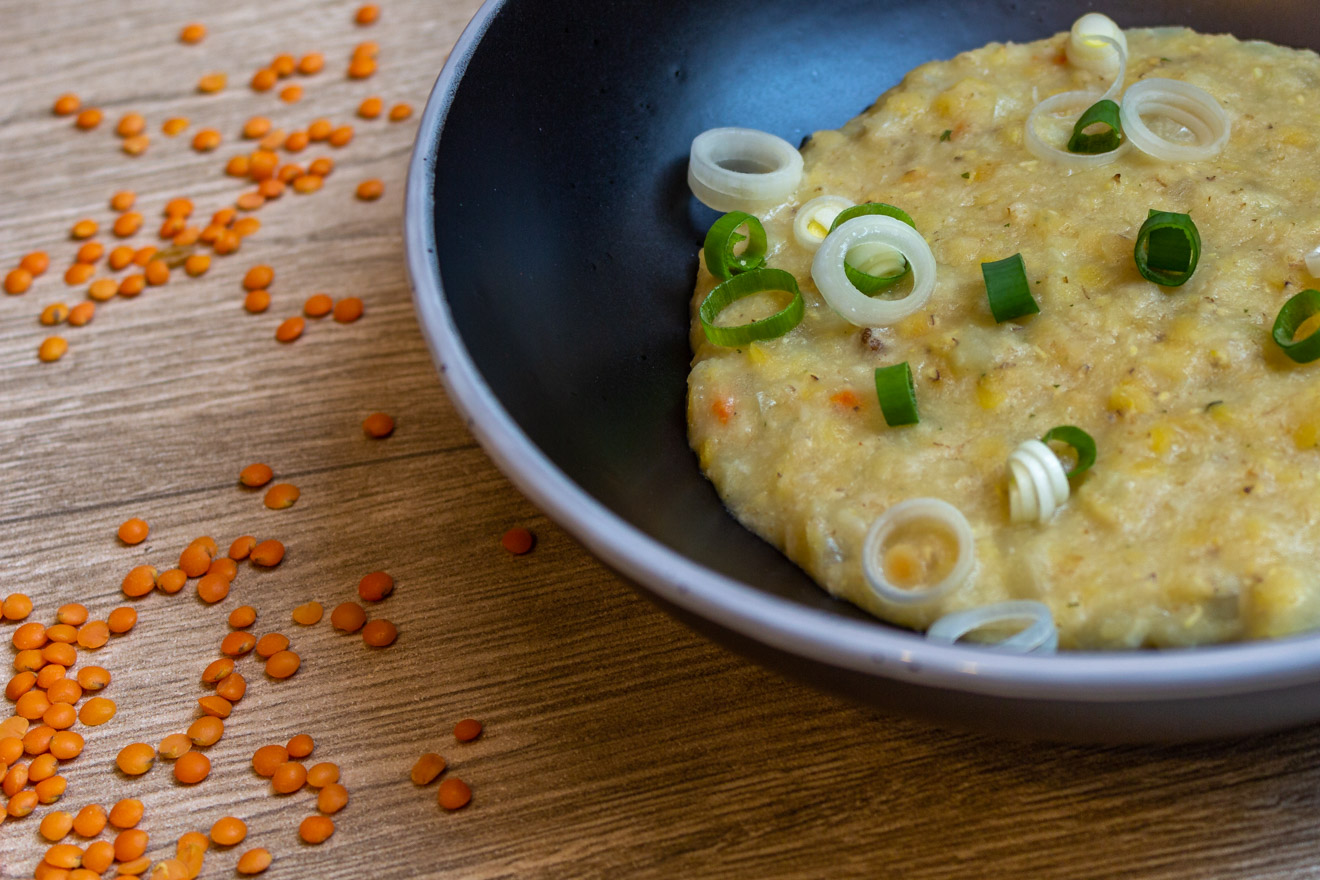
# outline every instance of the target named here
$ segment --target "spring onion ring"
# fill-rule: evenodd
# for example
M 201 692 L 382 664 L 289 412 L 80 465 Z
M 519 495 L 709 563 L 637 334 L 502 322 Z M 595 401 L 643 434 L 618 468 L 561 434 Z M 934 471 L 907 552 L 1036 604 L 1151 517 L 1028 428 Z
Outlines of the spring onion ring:
M 1089 13 L 1079 18 L 1072 26 L 1065 49 L 1066 58 L 1072 65 L 1103 76 L 1112 76 L 1121 65 L 1127 53 L 1127 41 L 1123 31 L 1112 19 L 1100 13 Z
M 893 427 L 919 423 L 919 416 L 912 374 L 908 361 L 903 363 L 877 368 L 874 373 L 874 382 L 877 396 L 886 424 Z
M 767 247 L 766 231 L 758 218 L 744 212 L 734 211 L 721 216 L 710 228 L 705 238 L 703 249 L 707 269 L 716 277 L 726 280 L 734 275 L 752 270 L 764 264 Z M 735 255 L 734 248 L 742 240 L 747 240 L 747 244 L 741 255 Z M 745 224 L 749 235 L 744 236 L 736 231 Z
M 845 197 L 832 195 L 823 195 L 810 200 L 800 207 L 795 215 L 794 226 L 794 237 L 798 244 L 811 251 L 815 251 L 825 239 L 840 212 L 853 206 L 853 202 Z
M 966 635 L 989 624 L 1017 621 L 1029 621 L 1027 626 L 1011 636 L 995 643 L 977 643 L 978 646 L 1019 653 L 1049 654 L 1057 651 L 1058 633 L 1048 606 L 1041 602 L 1030 600 L 1014 600 L 977 607 L 945 615 L 931 625 L 926 634 L 927 640 L 941 644 L 955 644 Z
M 1273 324 L 1272 337 L 1289 358 L 1298 363 L 1308 363 L 1320 358 L 1320 330 L 1314 331 L 1301 340 L 1294 340 L 1297 329 L 1310 318 L 1320 312 L 1320 291 L 1313 289 L 1306 289 L 1291 297 L 1281 309 Z
M 1081 114 L 1101 101 L 1114 99 L 1122 89 L 1126 73 L 1127 49 L 1126 38 L 1114 22 L 1106 16 L 1094 13 L 1083 16 L 1074 23 L 1067 47 L 1068 60 L 1075 65 L 1102 75 L 1113 74 L 1114 80 L 1103 94 L 1092 91 L 1070 91 L 1057 94 L 1040 101 L 1028 116 L 1025 125 L 1025 144 L 1036 157 L 1075 169 L 1093 168 L 1109 164 L 1122 156 L 1130 146 L 1126 137 L 1111 151 L 1093 154 L 1077 153 L 1046 143 L 1036 130 L 1036 121 L 1044 115 Z
M 1180 286 L 1191 278 L 1199 260 L 1201 245 L 1199 232 L 1188 214 L 1150 210 L 1147 218 L 1139 230 L 1134 250 L 1134 259 L 1139 273 L 1149 281 L 1165 286 Z
M 717 211 L 743 211 L 760 214 L 780 204 L 795 192 L 800 182 L 803 169 L 802 156 L 790 143 L 774 135 L 748 128 L 714 128 L 700 134 L 692 141 L 688 171 L 689 187 L 698 200 Z
M 1031 295 L 1022 257 L 1020 253 L 1001 260 L 981 263 L 981 268 L 991 311 L 995 321 L 999 323 L 1039 312 L 1039 306 Z
M 1040 439 L 1044 445 L 1056 440 L 1071 447 L 1076 455 L 1076 461 L 1073 467 L 1065 473 L 1066 478 L 1071 479 L 1082 474 L 1094 464 L 1097 456 L 1097 448 L 1094 440 L 1089 433 L 1075 426 L 1061 425 L 1051 429 Z
M 909 266 L 902 254 L 889 245 L 875 242 L 861 244 L 850 250 L 845 260 L 845 273 L 849 281 L 863 293 L 872 296 L 892 286 L 906 276 Z M 891 216 L 915 228 L 915 223 L 905 211 L 892 205 L 876 202 L 869 202 L 847 208 L 836 217 L 831 227 L 831 231 L 842 223 L 859 216 L 876 215 Z
M 963 584 L 971 573 L 975 557 L 974 537 L 969 523 L 959 510 L 943 500 L 932 498 L 912 498 L 892 506 L 875 520 L 868 531 L 862 548 L 862 565 L 865 579 L 877 596 L 886 601 L 906 605 L 922 604 L 936 600 Z M 912 523 L 928 525 L 948 532 L 956 543 L 957 555 L 949 573 L 940 581 L 924 589 L 905 589 L 891 583 L 885 574 L 883 555 L 887 539 L 900 527 Z
M 759 268 L 733 276 L 711 290 L 699 307 L 699 315 L 706 337 L 714 344 L 729 347 L 741 345 L 757 340 L 775 338 L 786 334 L 799 324 L 805 312 L 805 304 L 794 275 L 783 270 L 771 268 Z M 722 310 L 741 298 L 764 291 L 785 291 L 793 294 L 790 303 L 775 314 L 743 325 L 731 326 L 720 326 L 713 323 Z
M 1044 522 L 1068 499 L 1070 490 L 1066 473 L 1058 457 L 1048 446 L 1037 440 L 1026 440 L 1017 447 L 1008 459 L 1009 479 L 1010 522 L 1016 523 L 1034 520 Z
M 922 309 L 934 291 L 936 271 L 935 259 L 928 244 L 911 226 L 889 215 L 867 215 L 850 219 L 835 227 L 817 251 L 812 264 L 812 277 L 823 298 L 841 317 L 858 326 L 869 327 L 890 325 Z M 895 300 L 868 297 L 849 280 L 846 271 L 846 256 L 857 246 L 869 242 L 878 242 L 892 247 L 906 259 L 913 273 L 912 289 L 904 298 Z
M 1093 154 L 1105 153 L 1115 150 L 1121 143 L 1122 135 L 1119 105 L 1109 99 L 1102 99 L 1085 111 L 1074 125 L 1073 133 L 1066 147 L 1070 153 Z M 1084 130 L 1094 125 L 1103 125 L 1107 127 L 1105 131 L 1089 134 Z
M 1126 90 L 1120 108 L 1120 117 L 1125 139 L 1138 149 L 1156 159 L 1181 162 L 1200 161 L 1217 155 L 1227 143 L 1231 130 L 1229 117 L 1215 98 L 1205 91 L 1186 82 L 1164 78 L 1153 77 L 1138 81 Z M 1142 116 L 1163 116 L 1182 126 L 1195 136 L 1196 143 L 1177 143 L 1155 133 L 1144 120 Z

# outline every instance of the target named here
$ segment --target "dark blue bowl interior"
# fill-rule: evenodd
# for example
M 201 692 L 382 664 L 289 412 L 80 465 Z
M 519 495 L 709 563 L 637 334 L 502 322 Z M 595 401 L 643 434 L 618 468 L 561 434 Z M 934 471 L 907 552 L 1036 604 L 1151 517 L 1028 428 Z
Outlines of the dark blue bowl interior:
M 460 334 L 480 371 L 514 420 L 559 468 L 618 515 L 674 550 L 716 571 L 801 604 L 861 618 L 851 606 L 831 600 L 790 563 L 731 519 L 700 472 L 686 441 L 684 406 L 689 357 L 688 304 L 703 232 L 716 215 L 692 200 L 684 178 L 690 139 L 709 127 L 735 125 L 768 130 L 796 143 L 815 130 L 840 127 L 915 66 L 993 41 L 1030 41 L 1066 29 L 1090 4 L 969 0 L 883 0 L 844 2 L 681 0 L 660 4 L 609 0 L 507 1 L 494 16 L 458 87 L 439 142 L 435 179 L 437 253 L 443 286 Z M 1293 45 L 1320 46 L 1320 24 L 1309 3 L 1285 0 L 1264 7 L 1235 0 L 1114 0 L 1102 9 L 1124 26 L 1179 24 Z

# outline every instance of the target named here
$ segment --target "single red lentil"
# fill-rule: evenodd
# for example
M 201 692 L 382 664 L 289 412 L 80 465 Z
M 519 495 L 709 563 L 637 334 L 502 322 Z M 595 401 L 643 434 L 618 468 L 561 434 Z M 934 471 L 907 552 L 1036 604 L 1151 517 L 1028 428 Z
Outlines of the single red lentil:
M 306 316 L 316 318 L 322 317 L 330 313 L 333 307 L 333 301 L 326 293 L 318 293 L 311 296 L 305 301 L 303 311 Z
M 267 870 L 272 861 L 271 853 L 264 848 L 254 848 L 243 853 L 237 862 L 236 869 L 240 874 L 249 875 L 259 874 Z
M 212 745 L 222 737 L 224 728 L 222 719 L 207 714 L 195 720 L 189 727 L 187 733 L 194 745 L 205 747 Z
M 120 119 L 116 127 L 116 133 L 122 138 L 127 138 L 140 134 L 145 130 L 146 124 L 145 118 L 141 114 L 134 112 L 130 112 L 123 115 Z
M 413 108 L 410 104 L 401 102 L 396 104 L 390 109 L 388 119 L 397 122 L 410 118 L 413 113 Z
M 375 119 L 379 117 L 383 110 L 383 102 L 381 98 L 377 96 L 372 96 L 363 100 L 359 106 L 357 113 L 359 117 L 366 119 Z
M 515 527 L 506 531 L 501 538 L 501 543 L 505 550 L 514 555 L 522 555 L 528 552 L 533 548 L 535 541 L 534 535 L 527 528 Z
M 79 669 L 76 676 L 78 682 L 85 692 L 94 692 L 104 689 L 110 682 L 111 676 L 108 670 L 98 666 L 84 666 Z
M 354 135 L 354 128 L 350 125 L 344 125 L 334 129 L 327 140 L 330 145 L 337 148 L 346 146 L 352 139 Z
M 196 588 L 198 596 L 201 600 L 209 604 L 214 604 L 226 598 L 230 590 L 230 581 L 226 578 L 219 574 L 205 574 L 198 580 Z
M 384 194 L 384 185 L 382 181 L 378 179 L 369 179 L 361 182 L 356 189 L 356 195 L 358 199 L 365 201 L 373 201 L 378 199 Z
M 378 20 L 380 12 L 378 4 L 365 4 L 359 7 L 355 15 L 355 22 L 359 25 L 368 25 L 372 24 Z
M 457 777 L 450 777 L 441 782 L 438 792 L 438 802 L 444 809 L 452 811 L 463 808 L 470 802 L 472 794 L 469 786 Z
M 0 605 L 0 613 L 6 620 L 15 621 L 24 619 L 32 612 L 33 604 L 29 597 L 21 593 L 8 594 Z
M 333 783 L 321 789 L 317 798 L 317 809 L 323 813 L 330 814 L 336 813 L 344 808 L 348 801 L 348 791 L 341 783 Z
M 174 775 L 177 780 L 185 784 L 195 784 L 204 780 L 210 774 L 211 762 L 202 752 L 188 751 L 176 760 L 173 770 Z
M 286 748 L 289 754 L 292 758 L 299 759 L 309 756 L 314 751 L 315 745 L 313 738 L 307 734 L 299 734 L 292 737 L 286 744 Z
M 456 724 L 453 731 L 455 739 L 459 742 L 463 743 L 470 742 L 480 737 L 483 729 L 481 722 L 471 718 L 467 718 L 460 721 Z
M 86 726 L 97 726 L 105 723 L 113 718 L 117 711 L 117 706 L 111 699 L 100 697 L 94 697 L 83 704 L 78 713 L 78 718 Z
M 199 79 L 197 88 L 199 92 L 206 93 L 214 93 L 223 89 L 227 83 L 227 76 L 222 72 L 215 72 L 204 75 Z
M 397 627 L 391 622 L 384 619 L 376 619 L 366 623 L 362 630 L 363 641 L 370 647 L 385 647 L 390 645 L 397 639 Z
M 424 786 L 433 781 L 445 770 L 447 764 L 444 758 L 436 753 L 424 753 L 415 763 L 410 773 L 410 778 L 414 784 Z
M 227 634 L 222 640 L 220 646 L 221 652 L 232 657 L 245 655 L 253 649 L 256 639 L 249 633 L 237 631 Z
M 101 123 L 103 116 L 102 111 L 97 108 L 88 108 L 81 111 L 77 116 L 75 120 L 75 126 L 80 129 L 85 130 L 91 130 L 97 127 Z
M 191 277 L 197 277 L 206 273 L 210 269 L 211 261 L 210 255 L 195 253 L 187 257 L 184 263 L 184 267 L 185 273 Z
M 52 112 L 56 115 L 61 116 L 67 116 L 78 112 L 81 105 L 80 99 L 75 95 L 71 93 L 66 93 L 59 96 L 55 101 L 52 108 Z
M 275 334 L 276 341 L 287 343 L 297 340 L 301 336 L 305 326 L 305 322 L 303 318 L 299 316 L 296 316 L 285 319 L 278 327 Z
M 331 612 L 331 623 L 334 628 L 349 633 L 356 632 L 362 628 L 366 622 L 365 610 L 359 604 L 352 602 L 347 602 L 339 605 Z
M 111 632 L 117 634 L 127 633 L 135 626 L 137 619 L 137 612 L 131 607 L 120 607 L 111 611 L 107 618 L 107 623 Z
M 136 776 L 146 773 L 154 763 L 155 757 L 155 750 L 150 746 L 144 743 L 134 743 L 126 746 L 117 754 L 116 764 L 125 775 Z
M 179 41 L 189 44 L 195 44 L 201 42 L 206 34 L 206 27 L 199 23 L 189 23 L 183 27 L 180 33 Z
M 276 768 L 271 778 L 272 788 L 275 793 L 285 795 L 294 793 L 300 790 L 306 782 L 307 772 L 305 767 L 301 762 L 292 760 L 285 762 Z
M 391 575 L 383 571 L 375 571 L 363 576 L 360 580 L 358 587 L 359 596 L 363 599 L 369 601 L 381 601 L 394 590 L 394 580 Z
M 300 497 L 300 490 L 292 484 L 283 483 L 272 486 L 266 493 L 263 500 L 265 507 L 273 510 L 286 509 L 294 505 Z
M 222 139 L 220 133 L 214 129 L 206 128 L 197 132 L 193 139 L 192 143 L 193 149 L 199 152 L 207 152 L 213 150 L 219 146 Z
M 222 817 L 213 824 L 210 830 L 210 837 L 215 844 L 223 846 L 234 846 L 243 841 L 247 833 L 247 826 L 243 821 L 235 817 Z
M 286 103 L 293 103 L 301 100 L 303 94 L 303 90 L 301 86 L 295 84 L 284 87 L 279 93 L 279 98 Z
M 173 117 L 165 120 L 162 124 L 162 131 L 166 136 L 173 137 L 183 132 L 189 126 L 189 119 L 181 117 Z
M 232 712 L 233 707 L 230 701 L 222 697 L 214 695 L 210 695 L 198 699 L 198 704 L 204 713 L 223 720 L 229 717 Z
M 298 62 L 297 68 L 299 73 L 306 75 L 313 75 L 320 72 L 324 67 L 324 56 L 318 52 L 312 52 L 301 57 Z
M 119 526 L 118 533 L 119 539 L 126 544 L 133 545 L 139 544 L 147 537 L 149 530 L 148 524 L 144 520 L 135 517 L 127 520 Z
M 193 743 L 190 737 L 183 733 L 173 733 L 163 738 L 157 749 L 159 756 L 168 760 L 175 760 L 192 749 Z
M 310 601 L 296 607 L 292 613 L 292 619 L 297 623 L 304 626 L 310 626 L 315 624 L 322 619 L 324 613 L 323 606 L 318 602 L 314 601 Z
M 335 304 L 333 311 L 335 321 L 341 323 L 352 323 L 362 316 L 364 309 L 362 299 L 355 297 L 345 297 Z
M 333 835 L 335 828 L 333 820 L 325 816 L 307 816 L 299 825 L 299 836 L 306 842 L 310 844 L 320 844 Z
M 276 72 L 268 68 L 264 68 L 255 72 L 250 82 L 250 86 L 253 91 L 262 92 L 268 91 L 276 84 L 278 77 Z

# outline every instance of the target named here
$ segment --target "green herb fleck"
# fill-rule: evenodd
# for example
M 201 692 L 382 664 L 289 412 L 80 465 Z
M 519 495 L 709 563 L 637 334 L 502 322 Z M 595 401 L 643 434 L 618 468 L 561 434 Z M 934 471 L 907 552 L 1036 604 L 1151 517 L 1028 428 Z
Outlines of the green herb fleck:
M 939 138 L 940 142 L 945 142 L 951 140 L 952 131 L 947 129 L 942 132 Z
M 960 176 L 964 179 L 970 179 L 970 172 L 963 172 Z

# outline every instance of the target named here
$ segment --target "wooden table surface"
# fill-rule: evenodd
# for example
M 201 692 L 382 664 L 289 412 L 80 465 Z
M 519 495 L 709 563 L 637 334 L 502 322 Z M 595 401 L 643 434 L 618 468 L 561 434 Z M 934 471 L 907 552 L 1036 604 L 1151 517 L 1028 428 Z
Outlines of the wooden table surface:
M 273 878 L 1320 877 L 1320 737 L 1315 730 L 1185 748 L 1083 748 L 1007 743 L 888 718 L 782 679 L 717 648 L 665 617 L 527 503 L 491 465 L 441 391 L 411 310 L 400 223 L 404 174 L 418 115 L 399 123 L 352 117 L 367 94 L 420 106 L 476 0 L 387 0 L 377 25 L 356 28 L 351 1 L 291 0 L 226 4 L 156 0 L 4 0 L 0 5 L 0 265 L 5 273 L 29 250 L 47 250 L 52 268 L 25 294 L 0 298 L 0 593 L 25 592 L 36 602 L 32 619 L 50 623 L 61 603 L 82 601 L 97 618 L 129 600 L 140 613 L 136 629 L 82 660 L 110 668 L 118 716 L 86 734 L 86 750 L 62 769 L 69 789 L 58 805 L 0 827 L 0 878 L 32 877 L 44 850 L 37 820 L 49 810 L 140 797 L 152 856 L 168 857 L 178 836 L 230 813 L 248 822 L 249 838 L 236 849 L 210 851 L 202 877 L 232 877 L 239 849 L 268 847 Z M 296 160 L 330 154 L 338 165 L 318 194 L 285 196 L 256 212 L 264 226 L 206 273 L 102 304 L 87 327 L 43 328 L 37 317 L 46 304 L 85 298 L 61 278 L 77 249 L 68 230 L 81 217 L 97 219 L 110 246 L 110 194 L 132 188 L 147 222 L 136 243 L 151 243 L 166 199 L 188 195 L 205 218 L 246 189 L 220 170 L 229 156 L 252 148 L 238 137 L 243 120 L 260 113 L 291 130 L 322 116 L 356 126 L 356 139 L 340 150 L 315 144 Z M 137 779 L 116 772 L 113 757 L 128 742 L 154 743 L 190 724 L 230 609 L 245 602 L 260 609 L 255 632 L 286 632 L 304 665 L 289 681 L 269 680 L 253 659 L 239 663 L 251 686 L 210 754 L 212 773 L 196 787 L 176 783 L 165 760 Z M 243 566 L 226 601 L 205 606 L 192 589 L 125 600 L 119 582 L 133 565 L 170 568 L 191 539 L 209 534 L 225 545 L 241 533 L 281 539 L 289 553 L 272 571 Z M 316 847 L 299 842 L 297 824 L 315 811 L 312 792 L 276 797 L 248 765 L 253 750 L 301 731 L 316 738 L 315 760 L 338 762 L 351 797 L 332 839 Z M 329 627 L 292 624 L 290 609 L 313 598 L 328 608 L 355 597 L 358 577 L 377 568 L 394 574 L 397 591 L 369 612 L 399 624 L 398 643 L 380 651 Z M 278 53 L 317 50 L 328 60 L 295 105 L 246 87 L 251 74 Z M 366 316 L 351 325 L 316 318 L 294 344 L 276 343 L 273 330 L 315 291 L 364 299 Z M 407 777 L 415 758 L 438 750 L 475 794 L 467 809 L 449 814 Z M 294 508 L 273 512 L 235 477 L 251 461 L 265 461 L 303 493 Z M 257 262 L 275 267 L 270 312 L 246 314 L 240 279 Z M 99 129 L 81 133 L 49 106 L 65 90 L 106 111 Z M 141 157 L 121 153 L 114 123 L 128 110 L 145 114 L 152 144 Z M 352 47 L 366 38 L 380 43 L 379 72 L 362 83 L 343 76 Z M 499 548 L 500 534 L 519 524 L 539 536 L 534 552 L 517 558 Z M 385 441 L 366 438 L 359 423 L 375 409 L 394 414 L 399 428 Z M 115 539 L 117 524 L 135 515 L 150 521 L 150 539 L 132 548 Z M 54 331 L 70 342 L 62 361 L 38 363 L 37 346 Z M 219 129 L 225 143 L 211 154 L 193 152 L 190 138 L 203 125 Z M 468 715 L 487 725 L 476 743 L 456 744 L 451 727 Z M 208 70 L 229 73 L 225 91 L 200 96 L 193 85 Z M 382 178 L 386 195 L 368 204 L 353 198 L 358 181 Z M 178 43 L 179 27 L 196 19 L 211 29 L 199 46 Z M 164 137 L 160 122 L 174 115 L 193 121 L 183 136 Z

